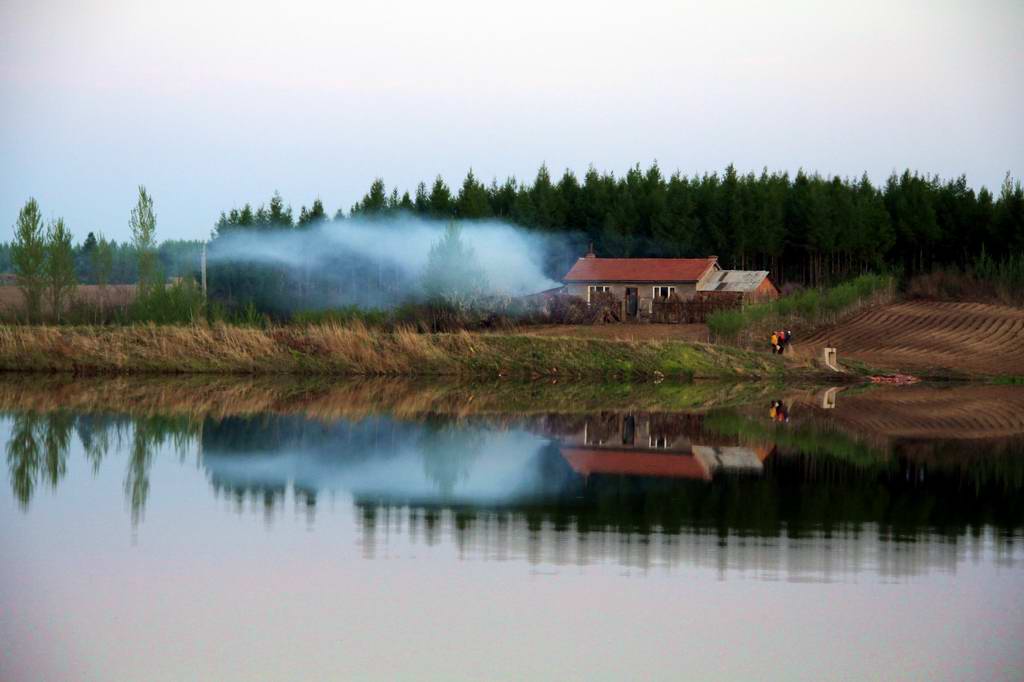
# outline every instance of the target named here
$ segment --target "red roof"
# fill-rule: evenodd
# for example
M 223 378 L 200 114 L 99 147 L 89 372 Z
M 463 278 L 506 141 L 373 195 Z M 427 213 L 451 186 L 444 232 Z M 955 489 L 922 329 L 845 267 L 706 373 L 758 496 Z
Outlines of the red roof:
M 570 448 L 561 448 L 561 454 L 568 462 L 574 471 L 582 475 L 599 474 L 609 474 L 698 479 L 708 480 L 712 476 L 697 458 L 690 455 L 661 453 L 647 451 L 604 449 Z
M 568 282 L 694 282 L 701 279 L 703 275 L 715 266 L 718 258 L 684 259 L 652 258 L 603 258 L 585 257 L 579 258 L 562 280 Z

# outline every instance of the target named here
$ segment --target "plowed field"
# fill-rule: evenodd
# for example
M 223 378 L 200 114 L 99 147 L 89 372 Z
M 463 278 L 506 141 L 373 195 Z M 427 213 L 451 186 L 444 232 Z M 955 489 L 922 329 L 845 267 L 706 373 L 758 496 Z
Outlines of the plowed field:
M 1024 376 L 1024 309 L 992 304 L 935 302 L 903 302 L 868 310 L 838 325 L 821 330 L 799 343 L 801 352 L 805 354 L 827 346 L 837 347 L 840 364 L 846 359 L 858 360 L 879 368 L 926 373 L 931 370 L 952 373 Z
M 859 433 L 892 438 L 929 439 L 978 439 L 1015 437 L 1024 434 L 1024 387 L 975 385 L 940 388 L 924 385 L 882 387 L 857 394 L 837 393 L 834 409 L 826 413 L 831 419 Z

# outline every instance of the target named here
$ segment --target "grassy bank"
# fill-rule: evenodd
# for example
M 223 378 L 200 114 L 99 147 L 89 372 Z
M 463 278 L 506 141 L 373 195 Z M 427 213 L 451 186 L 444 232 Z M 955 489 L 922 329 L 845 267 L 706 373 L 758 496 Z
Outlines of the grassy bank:
M 817 374 L 812 367 L 734 348 L 674 341 L 640 342 L 475 333 L 423 334 L 403 329 L 392 332 L 374 330 L 358 324 L 346 326 L 326 324 L 263 329 L 223 326 L 46 327 L 42 326 L 0 326 L 0 370 L 90 373 L 332 374 L 337 375 L 388 376 L 546 377 L 585 378 L 667 377 L 682 379 L 763 379 Z

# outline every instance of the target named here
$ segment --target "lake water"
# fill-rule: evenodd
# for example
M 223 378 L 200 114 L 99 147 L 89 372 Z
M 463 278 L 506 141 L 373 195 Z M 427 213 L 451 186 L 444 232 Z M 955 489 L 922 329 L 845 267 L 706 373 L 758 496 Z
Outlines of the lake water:
M 0 379 L 0 440 L 5 448 L 8 481 L 0 489 L 0 671 L 1 680 L 568 679 L 949 679 L 1020 680 L 1024 675 L 1024 390 L 1007 387 L 886 387 L 874 389 L 772 391 L 754 388 L 441 387 L 384 383 L 294 385 L 222 380 L 67 380 L 22 378 Z

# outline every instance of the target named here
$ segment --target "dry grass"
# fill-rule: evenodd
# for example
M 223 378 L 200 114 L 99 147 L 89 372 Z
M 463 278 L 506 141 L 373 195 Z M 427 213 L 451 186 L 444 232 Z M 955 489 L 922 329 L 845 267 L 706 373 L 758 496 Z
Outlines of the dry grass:
M 105 310 L 125 310 L 136 299 L 138 286 L 134 284 L 120 284 L 103 287 L 96 285 L 78 285 L 66 305 L 65 312 L 75 306 L 82 306 L 90 308 L 97 308 L 101 307 Z M 25 303 L 22 291 L 16 286 L 6 285 L 0 287 L 0 319 L 23 319 L 25 314 Z M 48 316 L 52 315 L 48 302 L 43 301 L 43 314 Z
M 662 340 L 688 341 L 705 343 L 709 341 L 709 332 L 706 324 L 649 324 L 622 323 L 618 324 L 584 325 L 541 325 L 522 327 L 520 331 L 524 334 L 540 336 L 603 339 L 635 342 Z
M 640 342 L 476 333 L 422 334 L 404 327 L 391 332 L 371 329 L 359 323 L 345 325 L 329 324 L 261 329 L 221 325 L 96 327 L 0 326 L 0 370 L 90 373 L 161 373 L 326 374 L 388 376 L 438 375 L 542 377 L 609 377 L 762 378 L 781 375 L 786 367 L 781 360 L 739 350 L 675 341 Z

